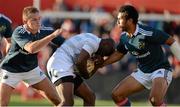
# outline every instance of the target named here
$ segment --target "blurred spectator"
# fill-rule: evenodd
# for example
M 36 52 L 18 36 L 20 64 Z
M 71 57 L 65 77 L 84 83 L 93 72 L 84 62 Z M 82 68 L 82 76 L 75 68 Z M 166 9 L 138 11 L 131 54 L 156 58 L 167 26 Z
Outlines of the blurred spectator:
M 73 20 L 67 19 L 65 20 L 64 20 L 63 24 L 62 22 L 61 28 L 65 29 L 65 30 L 61 35 L 66 39 L 70 38 L 74 32 L 75 28 L 74 27 L 74 23 L 71 21 Z
M 90 20 L 82 20 L 80 26 L 80 31 L 81 33 L 85 33 L 92 32 L 93 31 L 93 27 L 94 27 L 92 23 L 91 24 Z
M 53 8 L 54 11 L 67 11 L 68 9 L 65 3 L 64 4 L 64 0 L 55 0 L 55 2 Z

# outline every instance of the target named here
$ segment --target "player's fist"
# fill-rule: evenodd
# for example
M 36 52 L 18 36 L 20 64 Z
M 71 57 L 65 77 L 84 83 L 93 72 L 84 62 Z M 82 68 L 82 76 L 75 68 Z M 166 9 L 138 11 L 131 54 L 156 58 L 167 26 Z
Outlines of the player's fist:
M 101 65 L 104 63 L 104 58 L 99 55 L 95 55 L 91 58 L 94 62 L 94 63 L 96 66 Z
M 61 34 L 64 30 L 65 29 L 60 29 L 62 28 L 56 30 L 51 34 L 55 37 L 56 37 Z

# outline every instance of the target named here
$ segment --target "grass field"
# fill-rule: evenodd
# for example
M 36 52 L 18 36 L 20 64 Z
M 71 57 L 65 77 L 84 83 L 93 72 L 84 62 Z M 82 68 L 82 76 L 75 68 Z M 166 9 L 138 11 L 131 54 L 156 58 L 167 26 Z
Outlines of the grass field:
M 45 99 L 38 100 L 36 99 L 37 100 L 33 99 L 35 100 L 22 101 L 19 95 L 13 95 L 11 98 L 11 100 L 9 106 L 52 106 L 52 104 Z M 115 106 L 115 105 L 112 100 L 96 100 L 96 106 Z M 133 101 L 132 106 L 137 106 L 135 107 L 141 106 L 141 107 L 145 106 L 149 106 L 151 105 L 147 102 L 134 102 Z M 82 106 L 83 104 L 82 100 L 77 98 L 75 100 L 75 104 L 73 105 L 78 106 Z M 180 105 L 170 105 L 171 106 L 175 106 L 180 107 Z M 169 107 L 169 104 L 168 106 Z
M 11 98 L 10 104 L 8 105 L 13 106 L 51 106 L 53 105 L 46 100 L 47 99 L 38 100 L 34 100 L 22 101 L 19 95 L 13 95 Z M 96 102 L 96 106 L 115 106 L 115 105 L 112 100 L 97 100 Z M 77 98 L 75 100 L 75 106 L 82 106 L 83 104 L 82 100 Z M 141 106 L 139 105 L 143 106 L 147 106 L 150 104 L 143 102 L 145 103 L 140 102 L 142 103 L 133 103 L 133 106 Z

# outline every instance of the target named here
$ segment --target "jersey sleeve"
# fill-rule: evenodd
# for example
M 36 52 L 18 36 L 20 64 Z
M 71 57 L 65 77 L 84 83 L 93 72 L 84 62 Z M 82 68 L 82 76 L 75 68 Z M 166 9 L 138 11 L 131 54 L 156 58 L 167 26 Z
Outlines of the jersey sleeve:
M 12 35 L 12 37 L 19 46 L 23 49 L 24 49 L 25 44 L 33 40 L 31 39 L 33 38 L 29 37 L 31 36 L 25 33 L 21 33 L 17 31 L 14 31 Z
M 151 43 L 159 44 L 163 44 L 167 41 L 166 40 L 171 36 L 166 33 L 162 31 L 158 30 L 154 30 L 152 36 L 148 36 L 146 37 L 146 41 L 150 42 Z
M 83 47 L 84 50 L 88 52 L 91 57 L 92 53 L 96 52 L 97 51 L 99 47 L 99 43 L 96 41 L 90 40 L 92 39 L 87 39 L 87 40 L 84 46 Z
M 123 40 L 122 39 L 123 35 L 121 35 L 119 42 L 116 48 L 118 52 L 119 51 L 121 53 L 126 54 L 128 51 L 125 47 L 124 43 L 123 45 Z

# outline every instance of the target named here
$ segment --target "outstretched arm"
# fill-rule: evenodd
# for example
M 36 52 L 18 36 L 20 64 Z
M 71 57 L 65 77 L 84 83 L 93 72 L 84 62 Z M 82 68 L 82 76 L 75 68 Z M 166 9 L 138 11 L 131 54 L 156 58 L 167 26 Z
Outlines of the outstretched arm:
M 43 49 L 43 47 L 48 45 L 51 41 L 53 39 L 56 37 L 61 33 L 62 33 L 63 29 L 58 29 L 51 34 L 39 40 L 32 42 L 27 43 L 24 47 L 25 50 L 32 54 L 35 53 L 39 52 L 42 47 Z
M 121 53 L 117 51 L 116 51 L 106 59 L 102 65 L 102 67 L 113 63 L 118 61 L 122 59 L 124 55 L 124 54 Z

